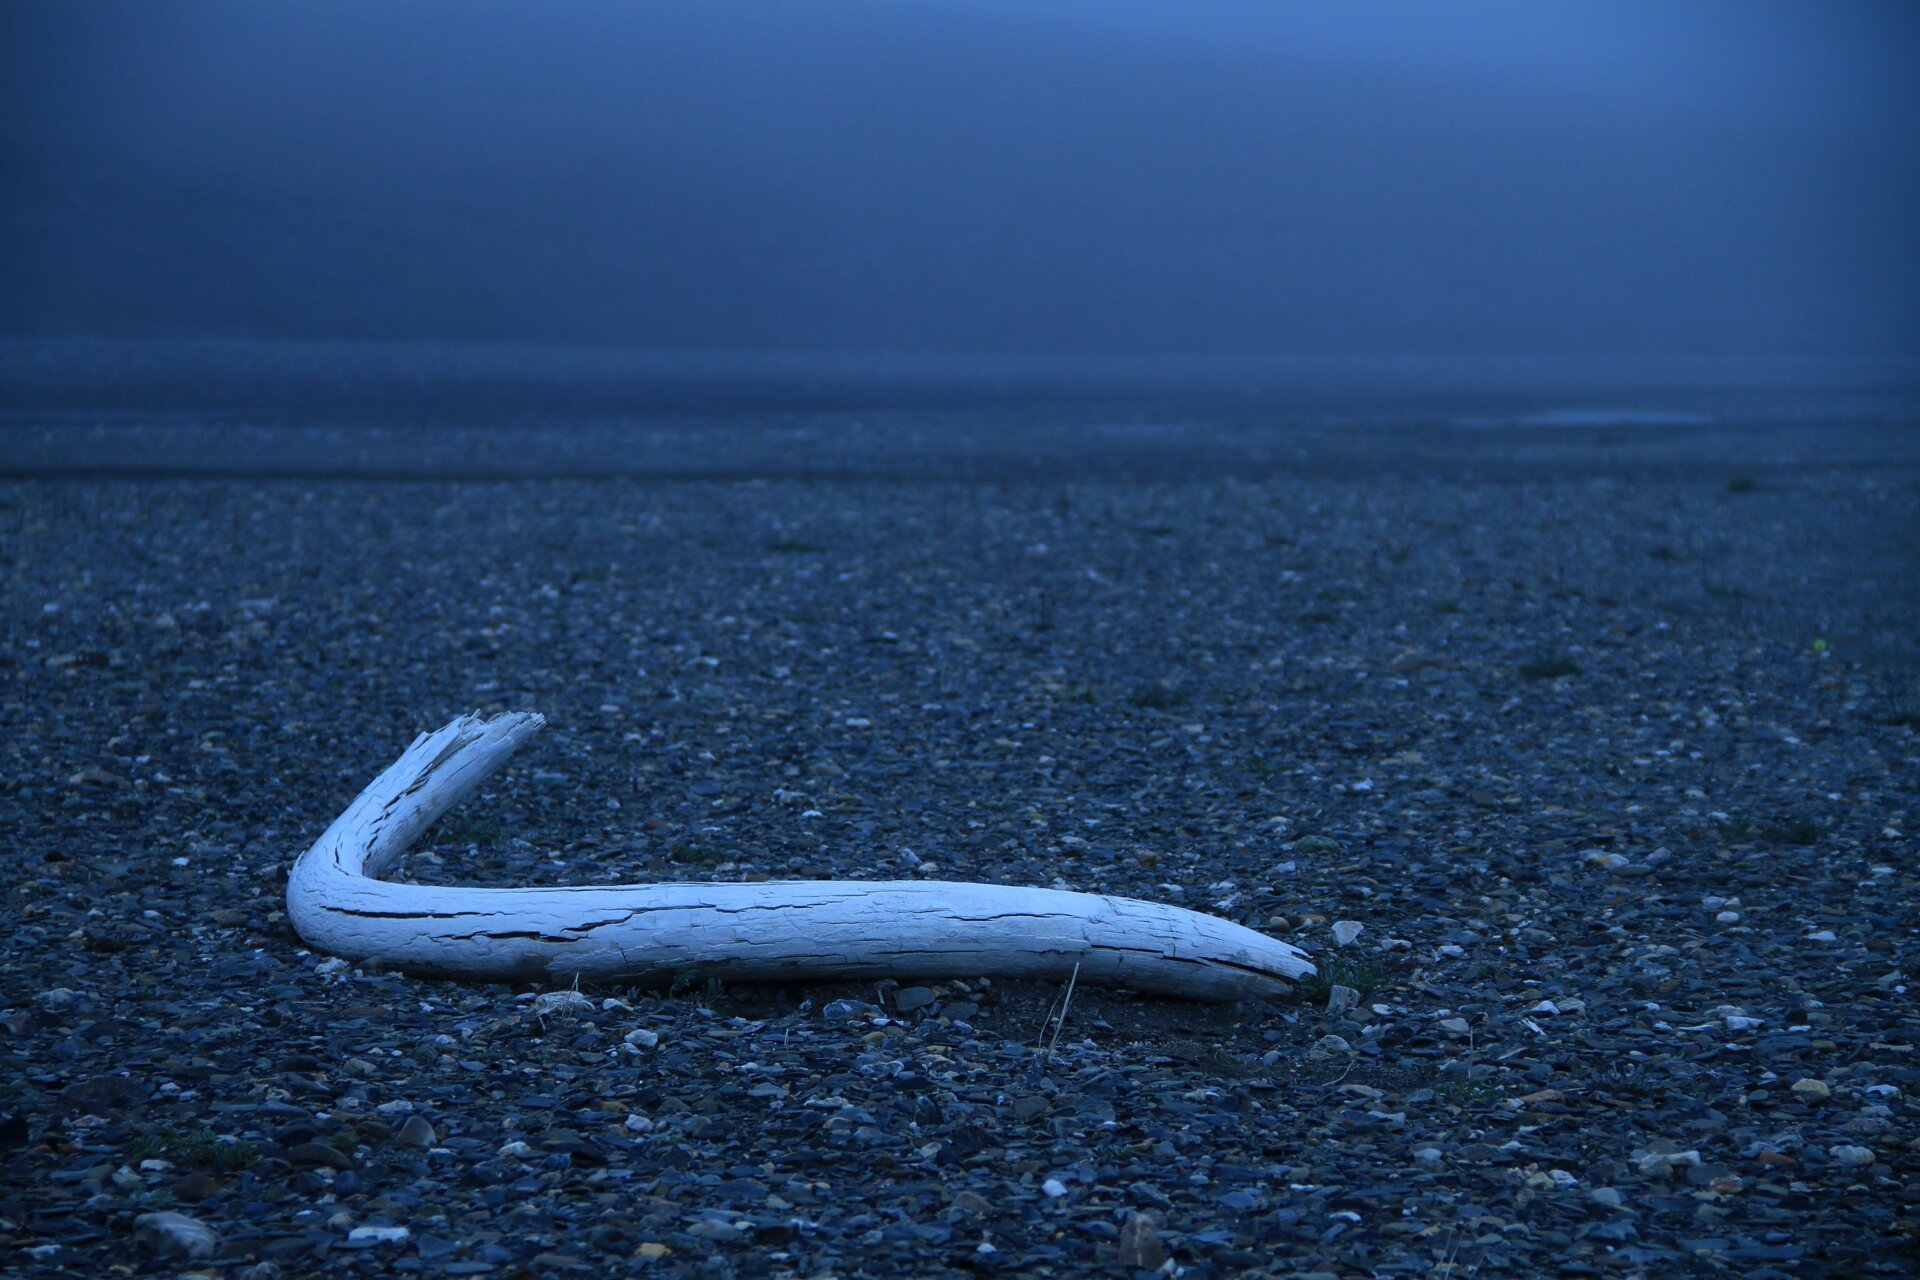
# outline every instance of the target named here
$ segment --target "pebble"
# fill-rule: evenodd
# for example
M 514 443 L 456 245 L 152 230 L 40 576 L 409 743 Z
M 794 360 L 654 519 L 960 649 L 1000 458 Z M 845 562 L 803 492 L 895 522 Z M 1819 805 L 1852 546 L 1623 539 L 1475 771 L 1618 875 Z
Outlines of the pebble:
M 1359 1002 L 1360 994 L 1356 989 L 1342 985 L 1335 984 L 1330 986 L 1326 1006 L 1327 1012 L 1336 1012 L 1353 1007 Z
M 822 1018 L 829 1023 L 854 1020 L 865 1020 L 882 1016 L 882 1012 L 877 1006 L 860 1001 L 848 999 L 837 999 L 827 1004 L 822 1011 Z
M 1824 1081 L 1813 1078 L 1803 1078 L 1794 1082 L 1789 1089 L 1791 1093 L 1801 1098 L 1812 1101 L 1824 1101 L 1831 1097 L 1831 1089 Z
M 1159 1270 L 1167 1263 L 1167 1255 L 1152 1214 L 1133 1212 L 1128 1214 L 1121 1228 L 1116 1245 L 1116 1262 L 1121 1266 L 1137 1270 Z
M 348 1234 L 348 1243 L 359 1244 L 383 1244 L 398 1243 L 408 1240 L 411 1235 L 410 1229 L 404 1226 L 386 1226 L 370 1225 L 351 1228 Z
M 431 1148 L 438 1138 L 431 1124 L 419 1115 L 413 1115 L 408 1118 L 394 1135 L 394 1140 L 403 1145 L 421 1148 Z
M 1339 1035 L 1329 1034 L 1321 1037 L 1312 1044 L 1308 1052 L 1309 1058 L 1319 1058 L 1337 1056 L 1346 1056 L 1352 1054 L 1352 1046 L 1348 1040 Z
M 1875 1153 L 1869 1148 L 1856 1145 L 1836 1145 L 1829 1148 L 1829 1155 L 1841 1166 L 1851 1168 L 1867 1167 L 1875 1162 Z
M 1699 1166 L 1703 1162 L 1698 1150 L 1648 1153 L 1638 1159 L 1637 1166 L 1642 1175 L 1656 1175 L 1668 1173 L 1680 1168 Z
M 636 1051 L 650 1051 L 656 1049 L 660 1042 L 659 1032 L 646 1028 L 637 1028 L 628 1032 L 623 1038 L 623 1044 Z
M 1336 945 L 1344 947 L 1352 943 L 1365 928 L 1361 923 L 1350 920 L 1336 921 L 1330 928 Z
M 170 1210 L 140 1214 L 134 1221 L 134 1233 L 137 1241 L 150 1250 L 166 1257 L 192 1260 L 211 1257 L 220 1246 L 222 1236 L 202 1221 Z
M 575 989 L 540 993 L 531 1001 L 530 1014 L 538 1019 L 567 1014 L 591 1013 L 596 1010 L 595 1002 Z
M 292 1164 L 333 1168 L 337 1170 L 351 1170 L 353 1162 L 350 1156 L 332 1144 L 315 1141 L 308 1141 L 297 1144 L 287 1150 L 287 1158 Z

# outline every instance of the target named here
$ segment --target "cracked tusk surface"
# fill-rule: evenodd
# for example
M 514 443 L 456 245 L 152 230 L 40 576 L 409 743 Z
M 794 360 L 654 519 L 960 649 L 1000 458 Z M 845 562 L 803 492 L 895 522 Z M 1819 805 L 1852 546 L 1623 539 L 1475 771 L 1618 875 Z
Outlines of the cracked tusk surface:
M 984 976 L 1065 979 L 1078 964 L 1082 981 L 1205 1000 L 1282 996 L 1314 966 L 1300 949 L 1232 922 L 1182 908 L 1101 894 L 963 882 L 911 881 L 788 881 L 500 888 L 395 884 L 379 878 L 432 822 L 472 791 L 546 722 L 539 714 L 515 712 L 489 718 L 467 715 L 420 737 L 358 796 L 289 871 L 288 916 L 301 937 L 317 950 L 424 974 L 477 980 L 666 982 L 687 972 L 749 982 L 873 977 L 926 978 Z

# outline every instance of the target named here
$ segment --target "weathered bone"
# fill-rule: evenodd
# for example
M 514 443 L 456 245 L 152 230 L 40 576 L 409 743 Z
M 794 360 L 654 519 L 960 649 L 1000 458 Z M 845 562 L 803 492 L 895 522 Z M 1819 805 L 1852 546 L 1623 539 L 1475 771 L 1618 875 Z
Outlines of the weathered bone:
M 468 715 L 420 738 L 371 784 L 292 866 L 287 895 L 289 916 L 298 933 L 317 950 L 421 973 L 482 980 L 665 982 L 686 974 L 755 982 L 870 977 L 922 978 L 992 976 L 1064 979 L 1078 966 L 1083 981 L 1208 1000 L 1284 995 L 1314 967 L 1299 949 L 1232 922 L 1180 908 L 1099 894 L 972 883 L 921 881 L 773 881 L 757 883 L 671 883 L 576 887 L 489 888 L 391 883 L 378 879 L 431 823 L 495 771 L 545 720 L 533 713 L 508 713 L 488 719 Z

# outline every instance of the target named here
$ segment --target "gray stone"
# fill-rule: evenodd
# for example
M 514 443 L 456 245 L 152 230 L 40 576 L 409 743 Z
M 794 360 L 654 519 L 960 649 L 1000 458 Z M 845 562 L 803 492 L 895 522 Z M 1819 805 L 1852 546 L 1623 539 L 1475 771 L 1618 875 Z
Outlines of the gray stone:
M 220 1235 L 209 1226 L 190 1216 L 170 1211 L 143 1214 L 136 1218 L 134 1225 L 135 1238 L 144 1247 L 164 1257 L 187 1259 L 198 1259 L 213 1256 L 221 1241 Z
M 1120 1265 L 1136 1269 L 1157 1270 L 1166 1262 L 1166 1252 L 1159 1238 L 1154 1218 L 1149 1214 L 1134 1212 L 1129 1215 L 1121 1229 L 1117 1244 L 1117 1261 Z
M 1309 1049 L 1307 1055 L 1309 1059 L 1343 1056 L 1352 1054 L 1352 1045 L 1344 1038 L 1337 1035 L 1326 1035 L 1317 1040 Z
M 395 1136 L 395 1141 L 404 1145 L 423 1148 L 431 1147 L 437 1141 L 437 1135 L 431 1124 L 418 1115 L 413 1115 L 406 1120 Z
M 352 1159 L 338 1148 L 328 1144 L 315 1141 L 309 1141 L 298 1144 L 287 1151 L 287 1160 L 296 1165 L 329 1167 L 338 1170 L 351 1169 Z

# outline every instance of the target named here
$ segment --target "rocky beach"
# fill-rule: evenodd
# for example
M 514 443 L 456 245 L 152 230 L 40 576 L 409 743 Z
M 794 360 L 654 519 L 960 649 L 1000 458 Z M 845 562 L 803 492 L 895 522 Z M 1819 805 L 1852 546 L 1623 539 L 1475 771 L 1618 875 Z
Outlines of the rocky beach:
M 1896 1276 L 1919 1269 L 1920 941 L 1920 434 L 1886 419 L 1278 421 L 1257 414 L 993 409 L 439 427 L 102 421 L 0 427 L 0 889 L 0 1262 L 11 1275 L 828 1276 Z M 950 980 L 749 987 L 690 972 L 663 989 L 469 986 L 352 965 L 306 949 L 283 910 L 288 864 L 416 734 L 472 710 L 539 710 L 551 723 L 496 780 L 426 834 L 401 878 L 491 885 L 905 877 L 1073 888 L 1181 904 L 1281 936 L 1312 953 L 1320 973 L 1280 1002 L 1213 1006 L 955 973 Z

